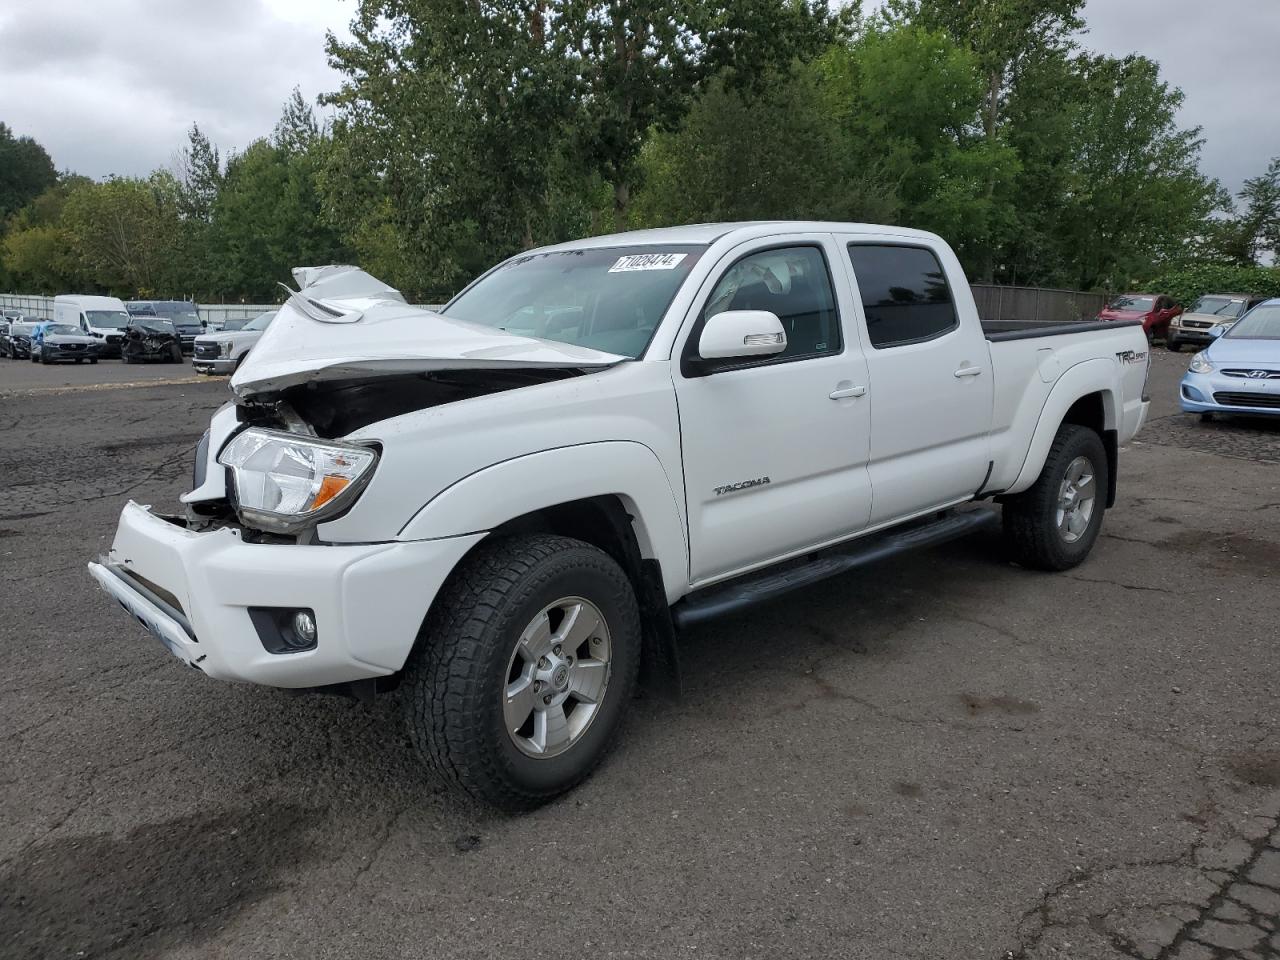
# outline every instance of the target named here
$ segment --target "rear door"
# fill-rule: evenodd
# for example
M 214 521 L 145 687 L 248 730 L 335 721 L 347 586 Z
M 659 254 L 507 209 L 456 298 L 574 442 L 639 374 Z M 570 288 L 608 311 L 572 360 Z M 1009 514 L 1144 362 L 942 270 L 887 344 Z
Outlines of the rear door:
M 869 449 L 869 416 L 865 400 L 866 366 L 854 321 L 855 311 L 839 257 L 844 253 L 828 234 L 794 234 L 748 242 L 727 253 L 710 274 L 677 341 L 673 377 L 678 402 L 690 541 L 690 581 L 702 584 L 852 534 L 866 526 L 871 500 L 866 463 Z M 705 374 L 696 365 L 698 340 L 707 316 L 729 309 L 769 310 L 779 316 L 789 341 L 783 354 L 745 361 Z
M 949 277 L 963 282 L 963 272 L 948 248 L 890 238 L 875 239 L 865 236 L 842 237 L 843 261 L 851 273 L 866 340 L 871 426 L 869 474 L 875 497 L 869 522 L 876 525 L 966 499 L 978 492 L 986 477 L 989 465 L 988 436 L 992 417 L 993 381 L 989 349 L 967 287 L 959 298 L 952 291 Z

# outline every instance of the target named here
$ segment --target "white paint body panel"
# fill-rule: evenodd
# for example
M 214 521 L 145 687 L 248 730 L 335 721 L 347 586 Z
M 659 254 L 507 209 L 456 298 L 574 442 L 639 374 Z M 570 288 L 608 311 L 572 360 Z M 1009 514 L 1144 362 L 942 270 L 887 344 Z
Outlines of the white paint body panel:
M 352 272 L 309 270 L 299 276 L 342 293 L 322 301 L 337 319 L 322 322 L 306 304 L 284 306 L 231 383 L 242 396 L 312 380 L 418 371 L 534 366 L 572 368 L 577 375 L 405 413 L 355 430 L 347 441 L 376 441 L 383 453 L 368 485 L 346 513 L 317 527 L 312 546 L 248 544 L 233 529 L 198 534 L 126 507 L 112 557 L 177 597 L 208 655 L 211 675 L 283 686 L 306 686 L 381 675 L 400 668 L 440 585 L 468 550 L 505 521 L 570 500 L 616 496 L 633 522 L 641 554 L 660 562 L 669 603 L 703 586 L 993 491 L 1019 492 L 1034 483 L 1064 413 L 1080 396 L 1101 393 L 1108 427 L 1125 444 L 1145 419 L 1146 340 L 1139 327 L 992 342 L 984 336 L 965 277 L 947 245 L 931 233 L 854 224 L 757 223 L 698 226 L 594 238 L 552 248 L 565 250 L 645 244 L 705 244 L 639 361 L 480 327 L 409 306 Z M 679 360 L 705 301 L 724 269 L 752 250 L 792 243 L 820 246 L 830 269 L 843 340 L 840 353 L 686 376 Z M 932 341 L 880 351 L 871 348 L 846 243 L 880 240 L 926 246 L 940 257 L 956 302 L 959 328 Z M 248 627 L 247 605 L 310 607 L 317 611 L 322 643 L 310 654 L 268 655 Z M 216 452 L 239 427 L 233 407 L 214 414 L 206 483 L 183 499 L 192 502 L 226 495 Z

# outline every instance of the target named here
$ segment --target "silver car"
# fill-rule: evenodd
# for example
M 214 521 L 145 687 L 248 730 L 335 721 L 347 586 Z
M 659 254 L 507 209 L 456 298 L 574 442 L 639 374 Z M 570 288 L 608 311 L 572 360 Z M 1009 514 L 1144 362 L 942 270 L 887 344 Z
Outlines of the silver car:
M 1223 325 L 1225 330 L 1249 309 L 1267 298 L 1240 293 L 1204 294 L 1185 312 L 1171 319 L 1166 338 L 1166 345 L 1172 352 L 1179 352 L 1183 344 L 1202 346 L 1212 342 L 1209 331 L 1216 326 Z

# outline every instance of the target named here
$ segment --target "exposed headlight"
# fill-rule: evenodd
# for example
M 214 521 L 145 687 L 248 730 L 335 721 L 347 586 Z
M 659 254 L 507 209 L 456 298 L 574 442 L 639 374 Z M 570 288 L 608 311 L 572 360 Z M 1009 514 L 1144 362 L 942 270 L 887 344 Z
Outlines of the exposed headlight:
M 267 530 L 293 532 L 340 511 L 352 503 L 371 476 L 378 454 L 370 447 L 341 444 L 251 427 L 238 435 L 219 454 L 218 462 L 231 469 L 237 505 L 242 520 Z
M 230 358 L 232 351 L 232 342 L 223 340 L 219 344 L 219 356 L 222 358 Z
M 1189 371 L 1199 374 L 1207 374 L 1212 372 L 1214 368 L 1212 363 L 1206 357 L 1205 352 L 1200 352 L 1193 356 L 1190 362 Z

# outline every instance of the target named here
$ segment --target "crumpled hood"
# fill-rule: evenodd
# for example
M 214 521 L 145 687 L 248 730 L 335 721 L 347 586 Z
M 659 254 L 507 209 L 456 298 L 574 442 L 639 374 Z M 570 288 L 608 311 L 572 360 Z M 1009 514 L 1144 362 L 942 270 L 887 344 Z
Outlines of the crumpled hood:
M 501 330 L 446 317 L 422 308 L 410 306 L 384 284 L 352 267 L 295 268 L 295 278 L 321 278 L 290 297 L 232 378 L 230 387 L 241 398 L 309 382 L 446 370 L 534 367 L 552 368 L 609 366 L 627 358 L 597 350 L 505 333 Z M 325 286 L 341 290 L 340 296 L 315 297 Z

